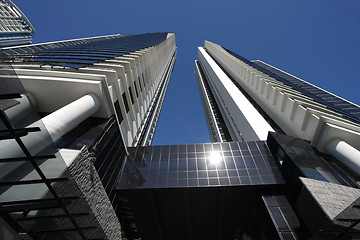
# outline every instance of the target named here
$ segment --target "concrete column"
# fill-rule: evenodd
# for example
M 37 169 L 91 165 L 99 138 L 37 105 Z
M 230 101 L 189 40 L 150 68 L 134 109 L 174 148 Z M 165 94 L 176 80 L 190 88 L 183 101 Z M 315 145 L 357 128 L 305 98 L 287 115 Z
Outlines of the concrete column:
M 48 115 L 42 119 L 42 121 L 49 133 L 54 142 L 55 141 L 68 132 L 74 128 L 83 121 L 94 114 L 97 110 L 98 111 L 101 105 L 97 97 L 93 94 L 88 94 L 71 103 Z
M 333 139 L 326 145 L 326 149 L 328 153 L 329 153 L 348 167 L 355 173 L 360 176 L 360 151 L 359 151 L 347 143 L 343 141 L 340 139 Z
M 41 127 L 43 131 L 30 133 L 21 138 L 25 145 L 32 155 L 35 155 L 45 149 L 52 144 L 51 138 L 54 142 L 55 141 L 65 134 L 70 131 L 83 121 L 93 114 L 100 108 L 101 104 L 97 97 L 92 94 L 88 94 L 52 113 L 38 121 L 28 126 L 29 127 Z M 4 141 L 0 141 L 0 158 L 8 158 L 23 157 L 24 155 L 17 143 L 13 140 L 8 140 Z M 13 171 L 21 165 L 21 162 L 8 163 L 0 163 L 0 179 Z M 44 125 L 47 130 L 44 130 Z M 49 137 L 50 134 L 51 140 Z

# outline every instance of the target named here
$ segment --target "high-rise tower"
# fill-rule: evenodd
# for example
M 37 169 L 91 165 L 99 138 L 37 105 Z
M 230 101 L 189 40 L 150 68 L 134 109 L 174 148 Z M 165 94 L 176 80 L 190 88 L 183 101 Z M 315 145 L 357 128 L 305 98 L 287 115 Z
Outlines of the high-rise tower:
M 0 3 L 0 46 L 2 47 L 13 46 L 17 45 L 30 44 L 32 39 L 32 35 L 35 31 L 35 30 L 31 23 L 16 5 L 10 0 L 1 0 Z
M 231 140 L 241 141 L 266 140 L 268 132 L 277 132 L 309 141 L 319 151 L 329 153 L 360 174 L 360 164 L 358 159 L 360 155 L 360 107 L 352 103 L 261 61 L 250 61 L 216 44 L 205 41 L 205 48 L 199 47 L 199 61 L 196 61 L 196 72 L 209 125 L 213 140 L 222 142 Z M 351 151 L 350 155 L 345 152 Z
M 250 61 L 219 45 L 205 41 L 205 47 L 199 47 L 198 52 L 199 60 L 195 62 L 195 68 L 210 133 L 213 141 L 221 143 L 239 141 L 239 145 L 247 145 L 250 151 L 257 149 L 252 141 L 261 141 L 269 148 L 288 189 L 279 190 L 282 200 L 278 194 L 271 193 L 273 199 L 268 199 L 268 193 L 262 196 L 266 208 L 275 226 L 276 231 L 281 239 L 322 239 L 326 238 L 339 239 L 354 239 L 358 238 L 360 213 L 356 207 L 360 200 L 360 110 L 359 106 L 259 60 Z M 245 160 L 249 154 L 255 162 L 245 163 L 250 178 L 256 181 L 256 176 L 263 175 L 257 154 L 250 154 L 246 151 L 242 154 Z M 250 233 L 256 240 L 262 236 Z M 295 213 L 289 214 L 292 208 Z M 224 155 L 224 161 L 229 154 Z M 259 171 L 252 171 L 255 167 Z M 243 173 L 238 172 L 240 177 Z
M 117 207 L 116 194 L 116 183 L 128 146 L 145 146 L 151 144 L 152 138 L 176 56 L 175 35 L 171 33 L 148 33 L 136 35 L 121 34 L 4 48 L 1 51 L 0 95 L 1 99 L 0 180 L 1 224 L 9 239 L 19 237 L 16 232 L 37 239 L 120 239 L 121 227 L 114 211 Z
M 151 143 L 154 129 L 169 78 L 175 59 L 175 38 L 173 33 L 150 33 L 137 35 L 125 35 L 121 34 L 64 41 L 5 48 L 2 52 L 3 57 L 10 61 L 14 76 L 19 79 L 25 89 L 31 96 L 39 112 L 50 113 L 66 105 L 88 93 L 92 93 L 100 103 L 99 110 L 93 117 L 109 118 L 113 114 L 116 118 L 126 146 L 147 145 Z M 1 91 L 8 91 L 4 87 Z
M 208 119 L 209 128 L 214 142 L 182 145 L 134 147 L 129 148 L 116 188 L 118 200 L 117 214 L 128 239 L 223 239 L 278 239 L 357 239 L 360 235 L 360 213 L 357 207 L 360 203 L 358 147 L 359 131 L 357 116 L 358 106 L 325 91 L 260 61 L 249 61 L 218 45 L 206 41 L 205 48 L 199 48 L 199 59 L 195 67 Z

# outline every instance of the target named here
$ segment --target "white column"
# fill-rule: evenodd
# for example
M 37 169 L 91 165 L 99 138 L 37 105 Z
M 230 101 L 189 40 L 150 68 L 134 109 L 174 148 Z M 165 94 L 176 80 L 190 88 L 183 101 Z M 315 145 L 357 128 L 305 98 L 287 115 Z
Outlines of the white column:
M 42 119 L 42 121 L 49 133 L 54 142 L 55 141 L 68 132 L 74 128 L 83 121 L 94 114 L 97 110 L 98 111 L 101 105 L 97 97 L 93 94 L 88 94 L 69 104 L 48 115 Z
M 360 151 L 359 151 L 347 143 L 345 142 L 340 139 L 333 139 L 326 145 L 326 149 L 328 153 L 329 153 L 348 167 L 358 175 L 360 175 Z
M 48 135 L 55 141 L 65 134 L 70 131 L 83 121 L 94 114 L 101 106 L 100 102 L 96 96 L 92 94 L 88 94 L 52 113 L 38 121 L 28 126 L 29 127 L 40 127 L 45 126 L 46 130 L 30 133 L 22 138 L 23 142 L 32 155 L 35 155 L 44 149 L 52 143 Z M 14 140 L 6 140 L 4 141 L 0 141 L 0 158 L 7 158 L 24 157 L 24 154 Z M 0 179 L 7 175 L 21 165 L 21 162 L 15 162 L 10 164 L 4 163 L 0 163 Z M 45 131 L 49 131 L 49 134 Z

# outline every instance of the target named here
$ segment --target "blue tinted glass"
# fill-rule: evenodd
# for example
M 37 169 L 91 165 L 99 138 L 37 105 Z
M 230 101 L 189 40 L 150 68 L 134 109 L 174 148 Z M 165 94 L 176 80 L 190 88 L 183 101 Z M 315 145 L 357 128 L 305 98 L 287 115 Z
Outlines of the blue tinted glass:
M 261 146 L 261 150 L 265 152 L 269 152 L 266 144 L 259 142 L 252 142 L 250 143 L 202 144 L 186 145 L 142 147 L 138 147 L 136 151 L 129 150 L 129 157 L 120 178 L 119 188 L 137 188 L 132 184 L 121 184 L 131 181 L 131 179 L 136 172 L 141 172 L 145 182 L 153 182 L 150 184 L 142 184 L 137 187 L 146 188 L 157 186 L 155 188 L 166 187 L 176 187 L 176 183 L 184 187 L 211 186 L 250 185 L 274 184 L 283 183 L 280 173 L 268 167 L 275 165 L 274 160 L 270 155 L 263 155 L 258 146 Z M 141 165 L 129 160 L 129 159 L 140 159 Z M 240 144 L 242 151 L 238 150 Z M 158 184 L 152 183 L 159 180 Z M 237 150 L 232 150 L 233 146 Z M 130 156 L 135 154 L 135 158 Z M 168 182 L 167 184 L 162 182 Z

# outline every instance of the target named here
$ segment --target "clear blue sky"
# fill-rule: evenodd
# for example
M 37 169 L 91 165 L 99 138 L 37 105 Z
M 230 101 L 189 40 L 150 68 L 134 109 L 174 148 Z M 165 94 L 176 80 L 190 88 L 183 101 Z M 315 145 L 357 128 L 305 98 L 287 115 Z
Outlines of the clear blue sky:
M 139 0 L 135 1 L 101 0 L 13 0 L 29 19 L 37 31 L 34 36 L 33 43 L 119 33 L 139 33 L 160 31 L 176 33 L 178 53 L 174 71 L 172 75 L 155 136 L 153 145 L 210 142 L 194 70 L 194 61 L 197 57 L 197 46 L 204 46 L 204 40 L 213 41 L 251 60 L 259 59 L 323 88 L 355 103 L 360 104 L 359 94 L 360 20 L 360 0 L 284 0 L 274 1 L 264 0 L 260 1 L 252 0 L 193 0 L 173 1 L 157 0 L 151 1 Z

